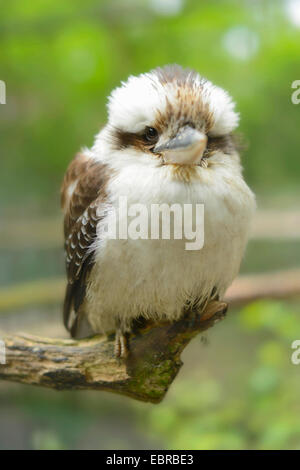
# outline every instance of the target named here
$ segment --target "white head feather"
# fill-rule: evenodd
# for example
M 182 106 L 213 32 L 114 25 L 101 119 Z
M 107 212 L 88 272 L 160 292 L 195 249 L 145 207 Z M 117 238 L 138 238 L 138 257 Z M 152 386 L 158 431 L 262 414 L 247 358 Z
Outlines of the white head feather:
M 221 88 L 216 86 L 193 71 L 187 71 L 178 66 L 174 66 L 174 78 L 169 81 L 162 81 L 161 76 L 168 67 L 161 69 L 156 69 L 148 73 L 142 74 L 136 77 L 131 76 L 110 94 L 108 105 L 108 114 L 109 124 L 123 131 L 135 133 L 141 132 L 147 126 L 153 126 L 158 112 L 163 113 L 166 109 L 168 103 L 170 103 L 176 108 L 176 104 L 180 105 L 177 93 L 180 87 L 188 86 L 191 94 L 193 95 L 196 103 L 200 100 L 207 106 L 212 118 L 212 126 L 209 132 L 211 136 L 217 136 L 226 134 L 231 132 L 237 127 L 239 120 L 239 116 L 235 109 L 235 105 L 228 93 Z M 177 73 L 179 77 L 177 81 L 176 77 Z M 182 74 L 184 78 L 179 75 Z

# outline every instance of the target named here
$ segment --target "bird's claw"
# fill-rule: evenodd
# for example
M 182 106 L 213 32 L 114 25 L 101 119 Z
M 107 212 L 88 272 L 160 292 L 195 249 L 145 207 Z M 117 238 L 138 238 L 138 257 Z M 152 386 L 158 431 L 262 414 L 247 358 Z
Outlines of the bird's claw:
M 129 353 L 129 337 L 128 333 L 124 333 L 124 332 L 120 330 L 116 330 L 114 350 L 116 358 L 123 359 L 127 358 Z

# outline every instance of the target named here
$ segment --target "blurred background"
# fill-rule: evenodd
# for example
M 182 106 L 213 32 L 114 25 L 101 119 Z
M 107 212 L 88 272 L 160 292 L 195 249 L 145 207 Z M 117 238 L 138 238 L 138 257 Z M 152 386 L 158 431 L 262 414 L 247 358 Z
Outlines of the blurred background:
M 156 66 L 174 62 L 196 69 L 203 75 L 229 91 L 236 101 L 241 115 L 240 129 L 248 145 L 242 156 L 246 179 L 257 195 L 258 211 L 251 240 L 241 269 L 242 275 L 300 268 L 300 177 L 299 150 L 300 106 L 292 103 L 292 82 L 300 78 L 300 0 L 206 0 L 88 0 L 82 1 L 34 0 L 27 2 L 11 0 L 1 9 L 0 30 L 0 79 L 6 83 L 6 104 L 0 104 L 0 330 L 25 332 L 49 336 L 66 336 L 61 319 L 61 307 L 64 285 L 64 265 L 62 247 L 62 219 L 59 207 L 59 188 L 65 168 L 81 146 L 91 146 L 94 135 L 106 121 L 106 95 L 128 75 L 147 71 Z M 41 449 L 300 449 L 300 367 L 291 364 L 291 342 L 300 337 L 300 299 L 295 298 L 284 301 L 266 300 L 253 302 L 238 310 L 231 309 L 226 320 L 211 331 L 204 341 L 197 337 L 183 354 L 184 366 L 161 405 L 144 404 L 125 398 L 97 392 L 56 392 L 4 382 L 0 383 L 0 449 Z

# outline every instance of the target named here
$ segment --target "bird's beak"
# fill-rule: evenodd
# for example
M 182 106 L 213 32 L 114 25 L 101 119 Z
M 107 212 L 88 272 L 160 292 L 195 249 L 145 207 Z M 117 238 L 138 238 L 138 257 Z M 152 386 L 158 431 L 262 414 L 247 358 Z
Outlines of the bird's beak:
M 207 136 L 203 133 L 187 125 L 180 129 L 174 138 L 162 144 L 158 143 L 153 150 L 155 153 L 159 153 L 163 156 L 165 163 L 184 165 L 195 165 L 199 164 L 203 155 L 207 142 Z

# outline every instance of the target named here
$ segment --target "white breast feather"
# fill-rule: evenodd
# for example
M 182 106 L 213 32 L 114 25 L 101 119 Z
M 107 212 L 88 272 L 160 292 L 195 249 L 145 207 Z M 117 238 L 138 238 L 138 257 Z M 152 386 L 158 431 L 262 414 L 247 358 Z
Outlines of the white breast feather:
M 88 290 L 84 308 L 94 329 L 99 332 L 113 330 L 115 326 L 115 318 L 118 314 L 126 322 L 141 315 L 174 320 L 179 318 L 186 300 L 199 297 L 203 299 L 212 292 L 213 287 L 217 287 L 221 297 L 238 272 L 248 236 L 250 223 L 255 206 L 254 196 L 242 178 L 238 154 L 229 158 L 221 153 L 214 154 L 210 159 L 210 167 L 206 169 L 199 167 L 197 181 L 186 183 L 172 180 L 167 166 L 160 167 L 155 160 L 147 155 L 141 156 L 138 164 L 133 150 L 126 150 L 120 158 L 120 153 L 106 155 L 102 146 L 101 160 L 113 162 L 116 170 L 116 176 L 109 181 L 108 190 L 112 204 L 116 207 L 120 196 L 127 196 L 129 204 L 142 203 L 148 205 L 152 203 L 204 204 L 205 230 L 204 247 L 198 251 L 186 251 L 184 240 L 108 240 L 99 235 L 95 245 L 95 255 L 96 263 L 92 271 L 91 282 Z

